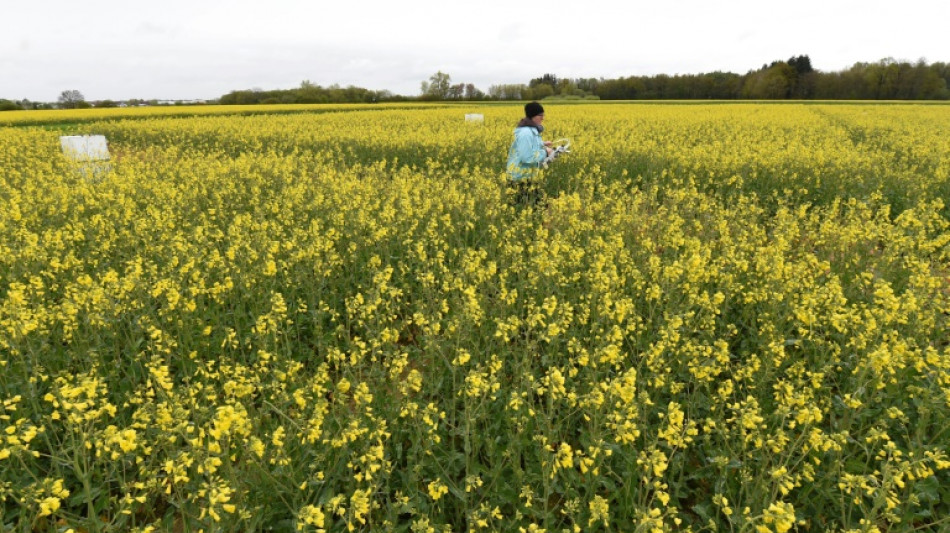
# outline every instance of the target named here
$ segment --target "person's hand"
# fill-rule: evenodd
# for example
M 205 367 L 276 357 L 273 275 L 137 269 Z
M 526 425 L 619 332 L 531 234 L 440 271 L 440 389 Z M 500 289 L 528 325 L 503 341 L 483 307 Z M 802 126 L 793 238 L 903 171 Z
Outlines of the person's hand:
M 553 145 L 553 142 L 551 141 L 544 141 L 543 144 L 545 147 L 549 147 Z
M 546 154 L 549 155 L 553 152 L 553 149 L 546 145 L 545 148 Z M 551 143 L 547 143 L 545 144 L 549 144 Z

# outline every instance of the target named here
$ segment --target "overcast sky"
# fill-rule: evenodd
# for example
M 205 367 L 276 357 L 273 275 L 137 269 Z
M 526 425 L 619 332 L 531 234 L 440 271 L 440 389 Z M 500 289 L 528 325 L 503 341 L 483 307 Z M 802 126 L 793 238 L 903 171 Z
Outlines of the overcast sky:
M 857 62 L 874 62 L 887 57 L 909 61 L 950 62 L 950 3 L 946 0 L 804 0 L 785 2 L 746 0 L 559 1 L 441 0 L 400 1 L 384 0 L 166 0 L 148 3 L 113 0 L 15 0 L 3 2 L 0 24 L 0 98 L 55 101 L 63 90 L 80 90 L 87 100 L 140 98 L 149 99 L 212 99 L 237 89 L 290 89 L 307 80 L 319 85 L 350 85 L 408 95 L 419 95 L 420 83 L 439 70 L 449 74 L 453 83 L 472 83 L 484 92 L 496 84 L 525 83 L 548 72 L 566 78 L 614 78 L 633 75 L 690 74 L 720 70 L 743 73 L 771 62 L 807 53 L 818 71 L 842 71 Z

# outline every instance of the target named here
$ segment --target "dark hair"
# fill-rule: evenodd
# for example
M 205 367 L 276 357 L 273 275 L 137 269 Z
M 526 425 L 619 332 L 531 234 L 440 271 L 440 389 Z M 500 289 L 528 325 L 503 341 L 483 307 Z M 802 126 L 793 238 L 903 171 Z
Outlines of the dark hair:
M 524 106 L 525 114 L 526 118 L 530 118 L 545 113 L 542 105 L 535 101 L 529 103 Z

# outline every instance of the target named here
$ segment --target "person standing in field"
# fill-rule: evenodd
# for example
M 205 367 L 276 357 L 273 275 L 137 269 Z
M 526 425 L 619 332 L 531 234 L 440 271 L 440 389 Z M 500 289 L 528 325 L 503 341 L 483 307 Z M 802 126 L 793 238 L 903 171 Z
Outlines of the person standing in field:
M 551 141 L 543 141 L 541 135 L 543 131 L 544 111 L 543 106 L 534 100 L 524 106 L 525 116 L 516 126 L 514 130 L 514 138 L 508 153 L 507 169 L 509 188 L 512 189 L 518 203 L 538 203 L 540 199 L 540 192 L 539 185 L 536 181 L 541 162 L 552 152 Z

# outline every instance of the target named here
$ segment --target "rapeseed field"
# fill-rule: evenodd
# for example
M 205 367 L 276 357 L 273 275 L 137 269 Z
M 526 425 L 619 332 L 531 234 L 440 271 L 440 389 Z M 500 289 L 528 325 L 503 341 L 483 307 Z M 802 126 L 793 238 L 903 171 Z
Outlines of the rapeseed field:
M 190 117 L 121 110 L 0 116 L 0 240 L 0 529 L 23 532 L 215 531 L 805 532 L 946 531 L 950 520 L 950 106 L 901 104 L 546 104 L 546 139 L 571 138 L 573 149 L 541 174 L 539 203 L 518 204 L 505 185 L 504 161 L 520 105 L 299 106 L 281 113 L 221 114 L 230 108 L 195 108 Z M 59 134 L 105 134 L 112 157 L 104 172 L 89 172 L 60 153 Z M 464 122 L 470 112 L 483 113 L 485 122 Z

